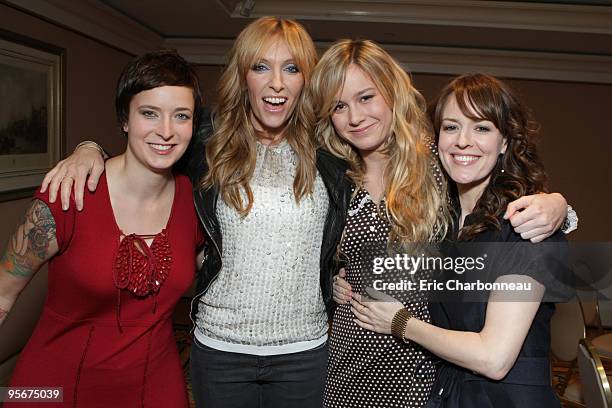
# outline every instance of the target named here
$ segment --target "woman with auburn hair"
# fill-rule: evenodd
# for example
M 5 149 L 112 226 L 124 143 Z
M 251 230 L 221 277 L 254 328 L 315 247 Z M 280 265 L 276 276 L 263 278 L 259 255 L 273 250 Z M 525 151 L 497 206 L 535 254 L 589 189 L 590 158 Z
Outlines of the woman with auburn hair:
M 312 106 L 304 87 L 310 80 L 317 58 L 313 42 L 303 27 L 295 21 L 265 16 L 249 24 L 239 35 L 229 53 L 227 65 L 218 84 L 218 108 L 199 129 L 194 145 L 186 154 L 186 170 L 196 188 L 194 198 L 198 214 L 206 232 L 207 244 L 190 315 L 196 326 L 191 352 L 191 381 L 197 405 L 205 408 L 226 407 L 321 407 L 327 360 L 327 330 L 334 304 L 332 297 L 332 277 L 340 269 L 334 255 L 342 230 L 350 192 L 345 163 L 324 150 L 317 150 L 313 134 L 314 116 Z M 87 162 L 83 173 L 69 172 L 80 187 L 93 162 L 101 160 L 96 150 L 85 145 L 56 169 L 56 179 L 61 180 L 74 163 Z
M 373 283 L 372 258 L 419 249 L 419 253 L 442 240 L 447 232 L 450 216 L 447 206 L 445 182 L 438 165 L 432 128 L 426 114 L 424 99 L 413 86 L 410 78 L 391 56 L 375 43 L 367 40 L 342 40 L 331 46 L 321 58 L 315 70 L 310 88 L 317 117 L 316 134 L 328 151 L 350 163 L 349 174 L 354 185 L 343 237 L 337 252 L 347 265 L 334 279 L 334 298 L 339 305 L 334 313 L 330 342 L 330 354 L 324 400 L 325 407 L 385 406 L 422 407 L 427 403 L 436 374 L 433 355 L 414 342 L 405 342 L 385 332 L 377 333 L 366 329 L 355 319 L 360 293 Z M 426 322 L 430 321 L 427 291 L 399 290 L 394 294 L 408 313 Z M 383 279 L 390 281 L 406 277 L 386 270 Z M 415 273 L 414 281 L 430 278 L 427 270 Z M 556 216 L 562 219 L 565 211 Z
M 549 353 L 550 334 L 549 323 L 555 307 L 549 300 L 567 298 L 558 282 L 567 282 L 568 270 L 565 263 L 566 251 L 565 239 L 559 231 L 539 245 L 526 244 L 503 216 L 505 205 L 520 196 L 545 191 L 546 174 L 536 152 L 534 141 L 535 127 L 528 112 L 508 86 L 495 78 L 484 74 L 468 74 L 456 78 L 445 87 L 432 107 L 432 119 L 436 132 L 440 160 L 453 185 L 455 228 L 450 235 L 451 240 L 479 245 L 477 254 L 488 253 L 487 268 L 474 276 L 465 276 L 466 281 L 481 279 L 489 282 L 519 284 L 531 289 L 519 293 L 498 288 L 484 293 L 484 299 L 478 303 L 468 292 L 452 291 L 450 297 L 431 305 L 431 312 L 437 327 L 406 310 L 400 302 L 362 302 L 356 295 L 354 310 L 360 326 L 378 333 L 391 333 L 412 344 L 417 343 L 447 361 L 441 368 L 428 407 L 560 407 L 551 385 Z M 399 330 L 392 329 L 396 318 L 401 315 L 406 315 Z M 466 246 L 456 245 L 453 250 L 460 255 L 466 255 Z M 546 292 L 548 301 L 541 302 Z

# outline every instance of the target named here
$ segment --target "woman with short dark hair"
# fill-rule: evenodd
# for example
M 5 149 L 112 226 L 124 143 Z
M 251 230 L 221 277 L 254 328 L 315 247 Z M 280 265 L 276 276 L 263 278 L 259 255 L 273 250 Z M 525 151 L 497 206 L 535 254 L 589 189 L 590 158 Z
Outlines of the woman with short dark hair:
M 44 263 L 49 262 L 48 292 L 41 317 L 15 368 L 11 387 L 62 387 L 63 406 L 84 407 L 188 407 L 188 402 L 183 372 L 173 335 L 172 312 L 183 293 L 191 286 L 194 277 L 196 248 L 203 238 L 194 208 L 190 182 L 185 176 L 174 175 L 172 167 L 185 151 L 191 138 L 201 99 L 197 76 L 188 63 L 174 51 L 157 51 L 135 58 L 124 70 L 117 85 L 116 108 L 120 129 L 128 138 L 125 152 L 107 161 L 105 173 L 96 192 L 85 194 L 86 210 L 78 212 L 73 208 L 64 212 L 59 204 L 51 204 L 45 195 L 37 193 L 0 261 L 0 324 L 4 320 L 21 290 Z M 19 401 L 18 407 L 31 405 Z

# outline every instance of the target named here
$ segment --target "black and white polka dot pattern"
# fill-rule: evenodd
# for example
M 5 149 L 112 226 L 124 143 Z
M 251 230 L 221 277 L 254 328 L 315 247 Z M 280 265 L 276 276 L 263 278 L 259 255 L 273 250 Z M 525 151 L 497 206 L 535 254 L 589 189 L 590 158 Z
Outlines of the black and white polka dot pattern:
M 361 328 L 353 321 L 354 316 L 350 310 L 350 304 L 338 305 L 333 320 L 330 341 L 328 371 L 324 399 L 324 406 L 329 408 L 384 407 L 423 407 L 427 401 L 435 378 L 434 356 L 413 342 L 404 343 L 390 335 L 379 334 Z M 346 269 L 347 279 L 355 292 L 361 293 L 366 279 L 362 276 L 366 261 L 362 259 L 365 245 L 378 242 L 383 245 L 387 242 L 390 226 L 384 211 L 384 202 L 378 208 L 364 189 L 360 189 L 354 197 L 350 205 L 342 243 L 340 248 L 342 253 L 347 256 L 350 262 Z M 430 321 L 426 295 L 418 292 L 407 292 L 403 298 L 398 298 L 412 311 L 413 315 L 424 321 Z

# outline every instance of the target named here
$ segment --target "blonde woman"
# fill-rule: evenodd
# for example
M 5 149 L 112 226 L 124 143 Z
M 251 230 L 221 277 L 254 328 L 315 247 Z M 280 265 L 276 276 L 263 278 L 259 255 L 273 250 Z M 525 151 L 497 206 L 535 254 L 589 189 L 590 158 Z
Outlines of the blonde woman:
M 433 149 L 433 133 L 425 111 L 425 101 L 412 84 L 408 75 L 382 48 L 370 41 L 343 40 L 335 44 L 323 54 L 314 74 L 311 87 L 314 105 L 317 109 L 317 135 L 328 150 L 350 164 L 350 176 L 355 186 L 339 252 L 347 261 L 346 271 L 334 278 L 334 297 L 339 304 L 333 318 L 330 342 L 330 354 L 324 400 L 325 407 L 421 407 L 427 402 L 435 376 L 434 358 L 431 354 L 415 343 L 406 343 L 390 335 L 364 330 L 355 321 L 355 311 L 349 302 L 352 293 L 361 293 L 369 283 L 367 274 L 371 272 L 371 251 L 395 245 L 434 243 L 444 237 L 448 224 L 444 182 Z M 399 294 L 401 302 L 411 314 L 423 321 L 430 321 L 426 292 L 406 291 Z
M 345 164 L 324 151 L 317 152 L 312 134 L 313 110 L 303 86 L 310 80 L 316 60 L 314 45 L 303 27 L 294 21 L 266 18 L 249 25 L 237 38 L 218 86 L 219 103 L 214 131 L 205 148 L 206 158 L 194 174 L 204 175 L 196 201 L 211 242 L 193 306 L 196 324 L 194 345 L 192 349 L 192 374 L 201 405 L 205 407 L 313 407 L 321 405 L 327 355 L 327 322 L 332 309 L 331 279 L 338 269 L 333 254 L 341 233 L 349 192 L 344 176 Z
M 218 86 L 218 106 L 214 115 L 214 130 L 210 119 L 199 128 L 194 147 L 187 153 L 187 171 L 197 189 L 194 196 L 197 211 L 206 232 L 207 244 L 191 312 L 196 327 L 191 356 L 191 380 L 197 405 L 207 408 L 224 407 L 321 407 L 327 359 L 327 330 L 334 304 L 332 297 L 332 277 L 339 270 L 334 255 L 341 233 L 350 193 L 345 163 L 323 150 L 317 150 L 313 136 L 314 113 L 304 87 L 310 80 L 317 58 L 312 40 L 303 27 L 295 21 L 266 17 L 249 24 L 236 39 Z M 100 160 L 98 152 L 86 146 L 58 167 L 52 191 L 64 176 L 76 178 L 76 185 L 82 188 L 91 162 Z M 64 179 L 62 197 L 71 191 Z M 87 162 L 86 171 L 73 171 L 82 168 L 80 162 Z

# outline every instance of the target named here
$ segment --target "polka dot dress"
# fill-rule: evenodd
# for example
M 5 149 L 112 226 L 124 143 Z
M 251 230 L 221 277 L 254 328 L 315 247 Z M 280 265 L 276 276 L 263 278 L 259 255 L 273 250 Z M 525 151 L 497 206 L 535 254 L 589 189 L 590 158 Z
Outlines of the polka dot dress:
M 390 335 L 380 334 L 360 328 L 353 320 L 354 316 L 348 304 L 338 306 L 333 318 L 330 340 L 328 371 L 324 399 L 324 406 L 329 408 L 384 407 L 423 407 L 427 401 L 435 378 L 434 356 L 413 342 L 405 343 Z M 343 239 L 340 248 L 341 252 L 351 260 L 346 268 L 347 280 L 355 292 L 362 293 L 363 286 L 368 285 L 361 269 L 366 263 L 362 258 L 366 246 L 375 243 L 383 245 L 387 242 L 390 226 L 384 211 L 384 202 L 378 208 L 364 189 L 360 189 L 351 201 Z M 398 297 L 411 311 L 413 315 L 424 321 L 430 321 L 425 293 L 414 291 L 406 291 L 404 297 Z

